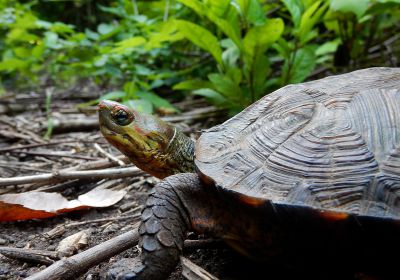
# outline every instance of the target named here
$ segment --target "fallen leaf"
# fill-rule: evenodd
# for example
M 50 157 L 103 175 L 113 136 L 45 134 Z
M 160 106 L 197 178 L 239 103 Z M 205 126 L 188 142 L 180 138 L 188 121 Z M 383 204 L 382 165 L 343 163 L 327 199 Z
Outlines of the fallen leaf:
M 89 234 L 88 230 L 83 230 L 67 237 L 60 241 L 60 242 L 56 250 L 58 253 L 60 257 L 66 257 L 71 256 L 79 250 L 87 246 L 88 244 L 88 238 Z
M 60 194 L 35 191 L 15 194 L 8 194 L 0 195 L 0 221 L 10 221 L 32 219 L 39 219 L 51 217 L 58 215 L 58 214 L 92 207 L 107 207 L 116 203 L 122 199 L 126 193 L 126 191 L 122 190 L 117 191 L 108 189 L 96 188 L 72 200 L 68 200 Z

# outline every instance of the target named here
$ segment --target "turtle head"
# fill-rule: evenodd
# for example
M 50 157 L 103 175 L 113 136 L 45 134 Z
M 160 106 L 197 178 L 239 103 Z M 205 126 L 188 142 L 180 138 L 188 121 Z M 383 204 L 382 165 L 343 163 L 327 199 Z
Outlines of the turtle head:
M 125 155 L 137 166 L 143 170 L 159 178 L 163 178 L 176 173 L 192 171 L 193 167 L 193 147 L 187 147 L 187 142 L 194 144 L 192 140 L 176 129 L 160 119 L 154 116 L 138 112 L 116 102 L 107 100 L 103 100 L 98 105 L 100 128 L 103 135 L 109 142 Z M 191 170 L 180 170 L 179 166 L 181 166 L 186 159 L 180 155 L 182 149 L 184 154 L 191 154 Z

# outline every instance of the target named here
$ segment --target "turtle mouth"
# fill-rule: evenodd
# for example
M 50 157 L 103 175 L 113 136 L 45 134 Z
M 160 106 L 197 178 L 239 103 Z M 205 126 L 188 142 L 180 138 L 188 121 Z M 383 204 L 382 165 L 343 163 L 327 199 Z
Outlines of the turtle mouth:
M 113 135 L 122 134 L 120 133 L 119 132 L 119 127 L 114 123 L 112 119 L 111 112 L 112 108 L 115 106 L 114 102 L 105 100 L 102 100 L 98 105 L 98 111 L 99 123 L 101 132 L 105 135 Z

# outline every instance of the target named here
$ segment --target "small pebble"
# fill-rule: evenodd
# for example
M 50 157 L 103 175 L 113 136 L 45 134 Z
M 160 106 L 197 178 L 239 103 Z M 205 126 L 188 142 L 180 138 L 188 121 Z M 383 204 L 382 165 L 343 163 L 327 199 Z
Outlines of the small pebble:
M 0 238 L 0 245 L 4 245 L 7 244 L 7 240 Z

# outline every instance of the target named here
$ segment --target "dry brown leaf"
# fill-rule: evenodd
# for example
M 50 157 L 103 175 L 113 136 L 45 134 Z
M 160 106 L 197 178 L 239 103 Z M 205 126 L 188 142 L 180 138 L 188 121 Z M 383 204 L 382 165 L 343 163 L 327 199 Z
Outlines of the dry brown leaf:
M 120 190 L 116 191 L 108 189 L 95 188 L 73 200 L 68 200 L 60 194 L 56 193 L 38 192 L 34 191 L 16 194 L 8 194 L 0 195 L 0 221 L 9 221 L 46 218 L 58 215 L 58 214 L 91 207 L 107 207 L 116 203 L 122 199 L 126 193 L 126 191 Z
M 83 248 L 87 246 L 88 245 L 88 241 L 89 231 L 87 230 L 83 230 L 67 237 L 60 241 L 60 242 L 56 250 L 58 253 L 60 257 L 67 257 L 72 255 L 78 251 L 78 250 Z

